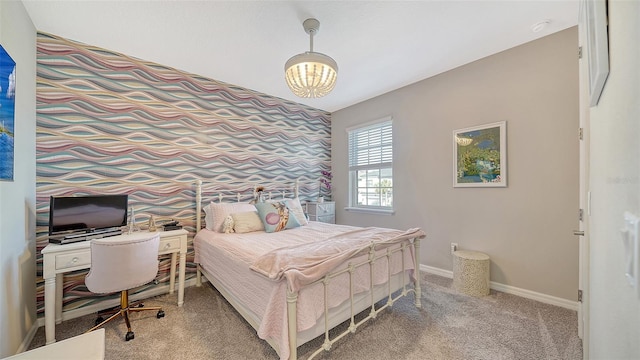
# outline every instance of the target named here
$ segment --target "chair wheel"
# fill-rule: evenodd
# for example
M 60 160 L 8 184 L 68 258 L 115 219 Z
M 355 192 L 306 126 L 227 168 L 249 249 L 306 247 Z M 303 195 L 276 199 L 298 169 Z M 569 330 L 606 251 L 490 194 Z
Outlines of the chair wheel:
M 126 333 L 125 340 L 128 341 L 134 339 L 134 332 L 129 331 L 129 332 Z
M 103 322 L 104 321 L 103 317 L 99 316 L 95 321 L 94 323 L 95 325 L 96 326 Z
M 158 318 L 163 318 L 165 316 L 165 312 L 163 310 L 159 310 L 157 314 L 157 318 L 160 319 Z

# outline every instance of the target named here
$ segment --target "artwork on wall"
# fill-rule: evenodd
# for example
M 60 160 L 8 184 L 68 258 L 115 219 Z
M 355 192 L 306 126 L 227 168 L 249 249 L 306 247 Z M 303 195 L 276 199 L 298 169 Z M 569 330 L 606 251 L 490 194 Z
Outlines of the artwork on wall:
M 589 86 L 590 106 L 596 106 L 597 105 L 609 73 L 608 35 L 607 12 L 607 7 L 606 0 L 591 0 L 589 1 L 583 1 L 584 24 L 586 28 L 588 64 L 589 72 Z
M 506 131 L 506 121 L 460 129 L 453 132 L 454 187 L 507 187 Z
M 15 62 L 0 44 L 0 181 L 13 181 L 14 175 L 14 123 L 15 93 L 16 80 L 15 71 Z

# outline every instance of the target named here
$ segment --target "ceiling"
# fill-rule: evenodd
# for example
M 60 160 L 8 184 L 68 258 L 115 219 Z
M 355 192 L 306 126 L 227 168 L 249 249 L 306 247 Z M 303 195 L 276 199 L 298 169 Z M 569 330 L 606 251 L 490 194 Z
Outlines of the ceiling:
M 332 112 L 496 53 L 567 28 L 577 25 L 579 0 L 534 0 L 358 1 L 264 1 L 110 0 L 22 0 L 37 30 L 121 53 Z M 302 22 L 309 17 L 317 18 L 321 23 L 319 32 L 314 38 L 314 50 L 329 55 L 337 61 L 339 68 L 337 85 L 332 93 L 320 99 L 301 99 L 291 94 L 284 80 L 284 64 L 291 56 L 309 50 L 309 37 L 302 28 Z M 531 26 L 545 20 L 550 21 L 541 31 L 533 32 Z

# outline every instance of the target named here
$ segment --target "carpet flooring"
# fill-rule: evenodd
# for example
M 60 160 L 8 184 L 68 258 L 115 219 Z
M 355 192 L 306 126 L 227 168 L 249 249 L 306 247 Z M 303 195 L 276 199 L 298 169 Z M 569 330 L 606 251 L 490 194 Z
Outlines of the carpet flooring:
M 363 326 L 354 334 L 350 334 L 334 345 L 330 352 L 322 352 L 317 359 L 438 359 L 446 360 L 491 359 L 538 360 L 545 359 L 582 360 L 582 346 L 577 334 L 577 313 L 573 311 L 492 290 L 489 296 L 477 298 L 458 293 L 452 287 L 451 279 L 429 274 L 422 274 L 422 309 L 414 308 L 412 295 L 402 299 Z M 164 318 L 156 319 L 155 312 L 136 313 L 131 317 L 135 339 L 127 342 L 123 339 L 127 329 L 123 321 L 114 321 L 106 326 L 106 359 L 278 359 L 277 354 L 266 342 L 258 338 L 254 330 L 208 282 L 201 287 L 186 288 L 184 306 L 179 308 L 175 305 L 176 295 L 163 295 L 144 301 L 147 306 L 162 305 L 166 313 Z M 81 334 L 93 324 L 96 316 L 89 315 L 66 321 L 56 327 L 56 339 L 61 340 Z M 298 358 L 305 359 L 322 344 L 323 338 L 317 338 L 298 348 Z M 44 328 L 40 327 L 29 348 L 44 346 Z

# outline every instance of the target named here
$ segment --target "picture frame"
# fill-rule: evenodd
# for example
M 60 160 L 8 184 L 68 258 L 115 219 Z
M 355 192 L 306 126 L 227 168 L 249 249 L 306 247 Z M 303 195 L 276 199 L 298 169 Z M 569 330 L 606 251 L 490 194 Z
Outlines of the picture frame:
M 453 131 L 453 187 L 507 187 L 507 134 L 506 121 L 492 123 L 466 128 Z
M 0 181 L 14 181 L 14 150 L 15 128 L 15 104 L 16 82 L 16 63 L 4 48 L 0 44 Z
M 589 95 L 590 107 L 597 106 L 609 73 L 608 31 L 607 18 L 607 0 L 584 0 L 584 24 L 586 28 L 586 33 L 589 79 Z

